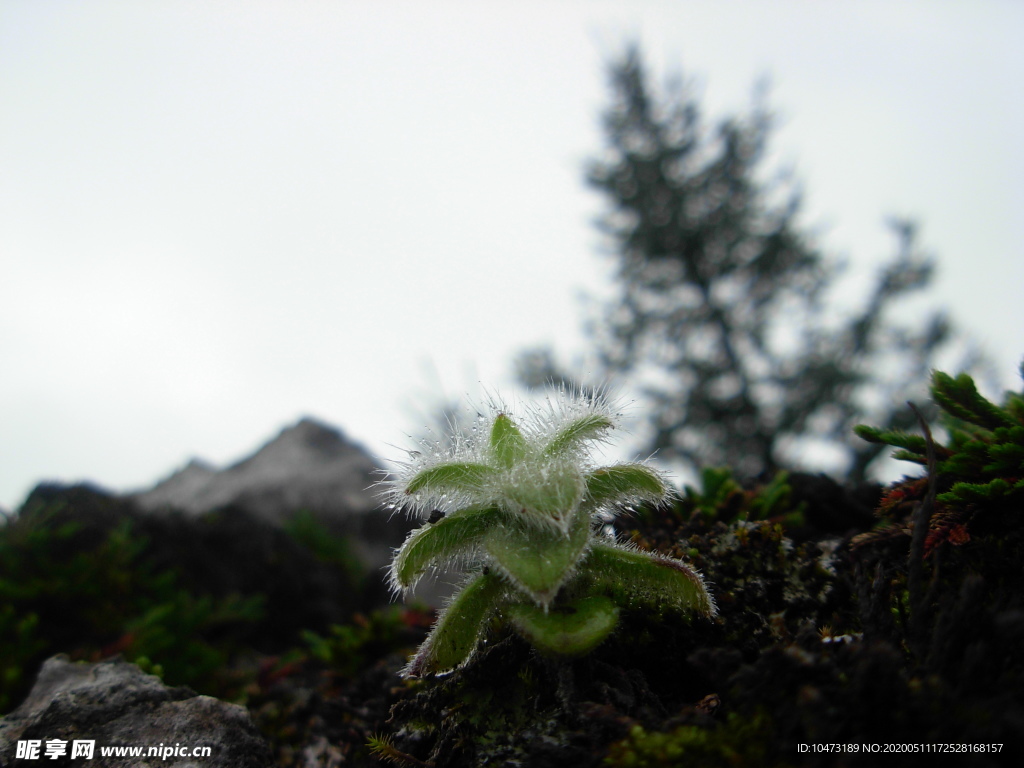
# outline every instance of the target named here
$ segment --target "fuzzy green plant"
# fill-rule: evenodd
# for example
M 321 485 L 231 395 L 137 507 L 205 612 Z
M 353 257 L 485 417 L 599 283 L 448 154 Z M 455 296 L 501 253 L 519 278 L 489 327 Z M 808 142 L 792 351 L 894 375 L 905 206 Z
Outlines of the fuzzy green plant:
M 386 482 L 388 504 L 429 519 L 411 534 L 396 554 L 389 574 L 395 591 L 410 591 L 429 569 L 457 565 L 468 571 L 468 578 L 447 606 L 404 672 L 409 676 L 447 672 L 465 663 L 479 646 L 489 625 L 508 624 L 540 651 L 553 656 L 581 656 L 596 647 L 616 628 L 621 608 L 637 605 L 654 606 L 712 616 L 716 608 L 700 574 L 681 561 L 625 546 L 604 533 L 610 516 L 634 504 L 662 502 L 671 491 L 661 473 L 641 462 L 595 466 L 591 454 L 618 422 L 606 398 L 563 392 L 517 422 L 499 405 L 475 429 L 475 435 L 454 435 L 449 451 L 414 452 Z

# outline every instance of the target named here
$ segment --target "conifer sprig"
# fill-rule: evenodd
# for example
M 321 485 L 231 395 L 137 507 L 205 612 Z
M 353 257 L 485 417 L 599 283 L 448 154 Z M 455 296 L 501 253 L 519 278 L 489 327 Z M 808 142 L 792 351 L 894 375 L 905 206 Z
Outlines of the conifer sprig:
M 934 478 L 940 491 L 935 497 L 936 513 L 932 518 L 929 551 L 940 542 L 947 540 L 962 544 L 970 540 L 969 528 L 973 509 L 1014 497 L 1024 496 L 1024 394 L 1011 392 L 1006 394 L 1004 404 L 997 405 L 980 394 L 972 378 L 964 372 L 954 377 L 936 370 L 932 376 L 931 393 L 935 402 L 942 410 L 949 434 L 946 444 L 931 442 L 935 457 Z M 928 442 L 925 437 L 860 425 L 856 429 L 857 434 L 868 441 L 899 447 L 893 457 L 927 465 Z M 885 514 L 918 494 L 918 480 L 906 480 L 892 487 L 883 499 L 881 512 Z M 856 538 L 862 542 L 874 540 L 898 528 L 888 527 Z M 1024 379 L 1024 363 L 1020 374 Z

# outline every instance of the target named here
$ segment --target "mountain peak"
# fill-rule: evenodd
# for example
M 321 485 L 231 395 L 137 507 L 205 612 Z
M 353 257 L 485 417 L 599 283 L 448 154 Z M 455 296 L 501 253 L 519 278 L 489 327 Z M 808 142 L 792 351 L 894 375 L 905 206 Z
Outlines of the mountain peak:
M 217 469 L 205 462 L 196 459 L 149 490 L 133 495 L 142 508 L 154 510 L 172 508 L 197 514 L 232 504 L 244 506 L 266 518 L 277 521 L 301 508 L 332 515 L 366 512 L 376 507 L 374 496 L 367 488 L 373 483 L 374 461 L 361 446 L 348 440 L 339 429 L 308 416 L 285 428 L 251 455 L 223 469 Z
M 368 454 L 359 446 L 347 439 L 340 429 L 329 425 L 312 417 L 305 416 L 296 423 L 282 429 L 275 438 L 266 443 L 244 463 L 269 454 L 276 459 L 281 458 L 281 454 L 296 452 L 300 453 L 335 457 L 343 455 L 351 455 L 357 452 L 362 454 L 369 460 Z

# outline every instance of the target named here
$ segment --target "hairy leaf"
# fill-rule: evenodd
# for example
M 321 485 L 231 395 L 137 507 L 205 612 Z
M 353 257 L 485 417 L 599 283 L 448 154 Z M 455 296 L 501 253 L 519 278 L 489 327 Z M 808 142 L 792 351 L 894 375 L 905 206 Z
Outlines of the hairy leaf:
M 549 604 L 561 586 L 570 575 L 587 547 L 589 536 L 589 515 L 578 510 L 566 534 L 542 523 L 510 525 L 492 530 L 485 539 L 484 545 L 496 568 L 514 586 L 542 606 Z
M 411 588 L 425 570 L 432 565 L 448 561 L 468 552 L 478 545 L 488 530 L 501 524 L 502 512 L 495 508 L 469 508 L 452 513 L 435 523 L 426 523 L 411 533 L 396 555 L 392 564 L 391 577 L 393 584 L 403 589 Z
M 564 527 L 582 500 L 585 487 L 583 478 L 576 464 L 566 460 L 551 459 L 520 462 L 506 477 L 502 493 L 517 507 L 528 514 L 549 518 Z
M 461 590 L 441 614 L 428 637 L 404 671 L 405 676 L 416 677 L 432 673 L 449 671 L 463 664 L 473 652 L 484 629 L 486 621 L 505 591 L 505 585 L 496 577 L 486 573 L 475 577 Z
M 664 499 L 668 491 L 666 484 L 656 471 L 642 464 L 620 464 L 597 469 L 586 476 L 586 495 L 597 506 L 623 501 L 641 500 L 655 502 Z
M 449 462 L 426 468 L 416 474 L 408 483 L 405 490 L 406 494 L 415 494 L 423 491 L 432 492 L 471 492 L 479 490 L 486 480 L 494 475 L 495 471 L 492 467 L 483 464 L 471 462 Z
M 510 606 L 506 612 L 517 630 L 539 649 L 565 656 L 574 656 L 588 653 L 608 636 L 617 625 L 619 609 L 608 597 L 593 596 L 546 610 L 531 604 L 521 603 Z
M 521 461 L 527 453 L 527 444 L 525 439 L 515 422 L 505 414 L 501 413 L 497 415 L 493 424 L 490 437 L 490 447 L 496 463 L 503 468 L 511 468 L 517 461 Z
M 544 449 L 544 454 L 550 456 L 558 455 L 576 448 L 582 443 L 589 440 L 597 440 L 605 432 L 614 427 L 614 422 L 609 416 L 599 413 L 591 413 L 570 422 L 555 435 Z
M 682 609 L 689 609 L 706 616 L 713 616 L 716 612 L 715 604 L 699 574 L 681 561 L 658 555 L 627 549 L 616 545 L 600 543 L 593 545 L 581 569 L 586 575 L 605 587 L 613 596 L 617 595 L 629 601 L 652 605 L 663 603 Z

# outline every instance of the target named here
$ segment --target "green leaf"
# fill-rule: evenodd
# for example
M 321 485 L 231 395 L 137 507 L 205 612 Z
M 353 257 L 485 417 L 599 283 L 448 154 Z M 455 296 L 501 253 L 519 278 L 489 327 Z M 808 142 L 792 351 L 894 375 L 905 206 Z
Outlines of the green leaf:
M 406 676 L 417 677 L 432 673 L 449 671 L 463 664 L 473 653 L 484 630 L 486 621 L 505 592 L 505 585 L 496 577 L 486 573 L 475 577 L 459 592 L 441 614 L 429 635 L 403 672 Z
M 478 491 L 485 482 L 495 474 L 495 470 L 488 465 L 472 462 L 449 462 L 426 468 L 416 474 L 406 486 L 405 493 L 410 495 L 424 491 L 431 492 L 469 492 Z
M 614 427 L 614 423 L 611 418 L 603 414 L 592 413 L 573 420 L 555 434 L 543 451 L 546 456 L 554 456 L 575 449 L 584 441 L 599 439 L 605 431 Z
M 922 465 L 927 465 L 927 460 L 925 456 L 914 453 L 904 450 L 893 451 L 892 458 L 896 460 L 912 462 Z
M 491 432 L 490 441 L 490 447 L 496 463 L 500 466 L 507 469 L 525 457 L 528 449 L 526 441 L 518 427 L 512 419 L 503 413 L 499 413 L 495 419 Z
M 881 431 L 880 429 L 863 424 L 859 424 L 853 428 L 856 435 L 869 442 L 876 443 L 882 443 L 886 442 L 881 438 Z
M 665 603 L 680 609 L 689 609 L 706 616 L 713 616 L 716 612 L 715 604 L 699 574 L 681 561 L 658 555 L 627 549 L 617 545 L 600 543 L 593 545 L 581 567 L 581 572 L 608 590 L 612 595 L 628 601 L 651 605 Z
M 584 480 L 576 462 L 555 459 L 535 460 L 517 463 L 506 476 L 502 489 L 503 495 L 525 512 L 555 521 L 564 528 L 582 500 L 585 488 Z
M 731 469 L 727 467 L 716 468 L 707 466 L 701 473 L 703 497 L 707 501 L 717 505 L 725 501 L 736 491 L 740 490 L 739 484 L 734 480 Z
M 1024 472 L 1024 443 L 1006 443 L 993 445 L 988 449 L 991 462 L 984 467 L 984 471 L 988 473 L 1001 473 L 1018 475 Z M 1024 430 L 1019 427 L 1015 429 Z
M 956 504 L 960 502 L 983 504 L 998 500 L 1012 492 L 1013 488 L 1010 483 L 1000 477 L 987 483 L 977 483 L 961 482 L 955 483 L 949 491 L 937 496 L 938 500 L 948 504 Z
M 1005 409 L 1008 415 L 1017 423 L 1024 424 L 1024 397 L 1016 393 L 1008 393 L 1007 396 Z
M 589 538 L 589 516 L 584 510 L 577 510 L 568 532 L 563 532 L 547 523 L 523 521 L 492 530 L 485 538 L 484 545 L 496 569 L 516 588 L 527 595 L 537 604 L 543 606 L 549 604 L 561 586 L 572 573 L 587 546 Z
M 958 477 L 971 477 L 979 473 L 988 461 L 988 444 L 979 440 L 971 440 L 962 441 L 957 447 L 957 451 L 947 459 L 940 462 L 939 469 L 942 474 L 948 474 Z
M 608 597 L 592 596 L 563 605 L 555 606 L 547 610 L 530 604 L 520 603 L 510 606 L 506 612 L 517 630 L 539 649 L 563 656 L 574 656 L 588 653 L 607 637 L 617 625 L 619 609 Z
M 1014 426 L 1015 422 L 1004 410 L 996 406 L 981 395 L 977 390 L 975 383 L 969 374 L 962 373 L 954 378 L 937 370 L 933 375 L 931 391 L 934 399 L 944 410 L 956 417 L 987 430 L 991 430 L 1003 426 Z
M 635 501 L 649 501 L 656 502 L 664 499 L 669 490 L 659 474 L 651 468 L 641 464 L 621 464 L 597 469 L 586 476 L 586 495 L 597 506 L 618 502 Z
M 860 437 L 869 442 L 888 445 L 904 449 L 904 450 L 924 456 L 927 451 L 927 443 L 925 437 L 918 435 L 913 435 L 897 430 L 886 430 L 870 427 L 866 425 L 857 425 L 853 431 Z
M 779 471 L 768 484 L 761 487 L 756 496 L 751 500 L 748 520 L 764 520 L 785 514 L 795 515 L 798 519 L 803 513 L 803 502 L 795 509 L 791 508 L 792 489 L 788 483 L 789 473 L 785 471 Z
M 426 523 L 411 533 L 397 553 L 392 564 L 391 579 L 394 585 L 403 589 L 411 587 L 428 567 L 434 564 L 451 560 L 475 548 L 489 529 L 502 525 L 503 512 L 495 508 L 468 508 L 452 513 L 435 523 Z

